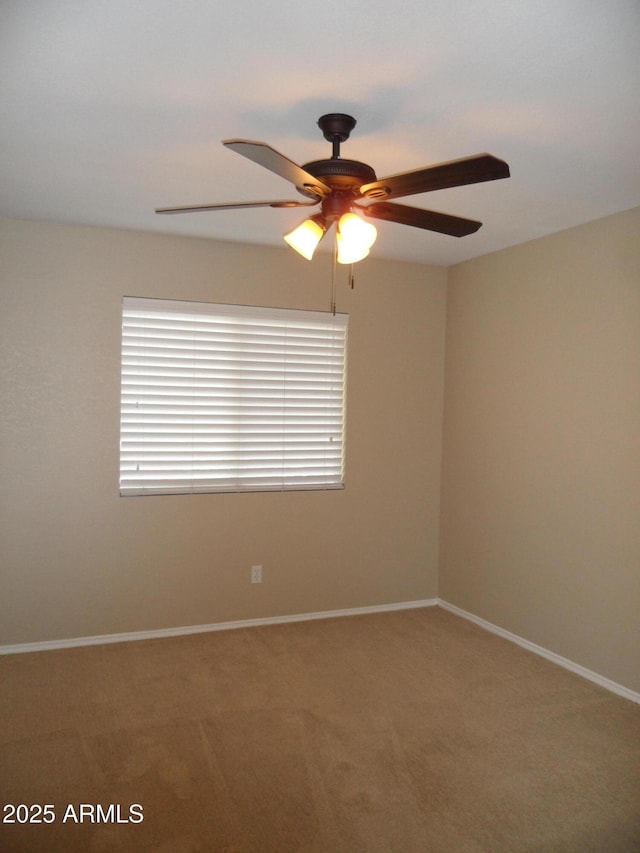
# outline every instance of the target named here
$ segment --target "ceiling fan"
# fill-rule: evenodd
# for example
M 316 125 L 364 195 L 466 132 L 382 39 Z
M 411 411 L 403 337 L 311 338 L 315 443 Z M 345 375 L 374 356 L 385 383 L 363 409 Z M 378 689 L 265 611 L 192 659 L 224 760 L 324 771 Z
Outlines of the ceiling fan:
M 284 237 L 285 241 L 310 261 L 318 244 L 333 223 L 337 222 L 336 249 L 338 262 L 351 264 L 367 256 L 376 236 L 376 228 L 366 219 L 381 219 L 458 237 L 473 233 L 481 227 L 481 222 L 447 214 L 394 203 L 389 200 L 416 194 L 509 177 L 509 167 L 507 163 L 489 154 L 484 153 L 378 179 L 372 167 L 362 162 L 340 158 L 340 147 L 349 137 L 357 122 L 353 117 L 340 113 L 330 113 L 319 118 L 318 124 L 326 140 L 332 144 L 332 156 L 300 166 L 264 142 L 236 139 L 222 141 L 226 147 L 273 172 L 291 183 L 306 200 L 235 202 L 158 208 L 155 213 L 168 214 L 261 207 L 286 208 L 319 206 L 321 210 Z

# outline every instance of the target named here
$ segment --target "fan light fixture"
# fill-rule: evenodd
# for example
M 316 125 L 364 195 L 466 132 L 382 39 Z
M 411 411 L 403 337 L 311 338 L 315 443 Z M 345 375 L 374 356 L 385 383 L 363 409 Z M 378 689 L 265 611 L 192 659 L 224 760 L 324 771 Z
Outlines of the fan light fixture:
M 337 261 L 342 264 L 352 264 L 366 258 L 377 236 L 376 228 L 353 212 L 347 212 L 341 216 L 338 222 L 336 239 L 337 255 Z M 317 246 L 329 227 L 325 218 L 322 214 L 317 214 L 303 222 L 292 231 L 284 235 L 284 239 L 291 247 L 308 260 L 311 260 Z

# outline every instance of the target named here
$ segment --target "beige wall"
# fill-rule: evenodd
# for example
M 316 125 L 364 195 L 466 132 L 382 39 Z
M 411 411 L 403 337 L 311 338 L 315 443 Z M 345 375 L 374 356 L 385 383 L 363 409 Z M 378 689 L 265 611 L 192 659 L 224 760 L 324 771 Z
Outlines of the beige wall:
M 439 597 L 636 691 L 640 691 L 640 211 L 636 209 L 460 265 L 449 270 L 441 543 Z
M 309 265 L 289 251 L 122 231 L 14 221 L 0 223 L 0 380 L 0 645 L 417 600 L 435 595 L 639 692 L 640 688 L 640 210 L 634 210 L 451 268 L 446 308 L 446 269 L 369 260 L 359 266 L 355 291 L 339 281 L 338 310 L 350 313 L 346 490 L 342 492 L 118 498 L 119 307 L 122 294 L 326 309 L 330 298 L 330 260 L 324 255 Z M 438 564 L 443 373 L 446 380 L 439 576 Z M 249 584 L 249 566 L 264 564 L 264 584 Z M 446 373 L 444 367 L 445 309 L 447 313 Z
M 350 313 L 346 489 L 328 492 L 119 498 L 118 483 L 120 311 L 122 294 L 320 309 L 329 308 L 331 265 L 326 255 L 309 264 L 289 251 L 122 231 L 7 220 L 0 224 L 1 370 L 0 447 L 0 645 L 418 600 L 436 596 L 446 289 L 446 269 L 369 260 L 358 265 L 355 291 L 348 289 L 343 268 L 338 289 L 338 310 Z M 248 573 L 255 562 L 264 565 L 264 583 L 251 586 Z

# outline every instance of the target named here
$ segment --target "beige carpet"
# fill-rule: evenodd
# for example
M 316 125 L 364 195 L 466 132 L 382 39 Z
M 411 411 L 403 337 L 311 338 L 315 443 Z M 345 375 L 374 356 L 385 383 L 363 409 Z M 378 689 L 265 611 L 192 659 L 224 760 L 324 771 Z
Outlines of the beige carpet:
M 640 851 L 640 706 L 616 696 L 441 609 L 424 609 L 4 657 L 0 659 L 0 799 L 3 804 L 51 804 L 54 823 L 0 824 L 0 848 L 3 852 L 152 851 L 159 853 L 289 851 L 309 853 L 536 851 L 567 853 Z M 99 803 L 108 822 L 88 822 Z M 143 822 L 119 822 L 138 815 L 132 804 L 142 805 Z M 80 804 L 86 804 L 83 823 L 75 822 Z

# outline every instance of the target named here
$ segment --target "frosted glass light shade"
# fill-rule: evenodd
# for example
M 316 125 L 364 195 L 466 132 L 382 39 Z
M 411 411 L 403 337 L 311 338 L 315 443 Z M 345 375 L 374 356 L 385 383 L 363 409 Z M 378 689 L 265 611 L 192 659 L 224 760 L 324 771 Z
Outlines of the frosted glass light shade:
M 370 252 L 369 248 L 353 245 L 338 232 L 336 236 L 337 254 L 337 261 L 341 264 L 353 264 L 365 258 Z
M 343 215 L 339 220 L 337 238 L 337 261 L 342 264 L 352 264 L 366 257 L 377 236 L 376 228 L 356 214 L 350 212 Z
M 308 260 L 312 259 L 315 249 L 322 238 L 326 229 L 318 222 L 316 216 L 306 220 L 293 230 L 284 236 L 284 240 L 296 251 Z

